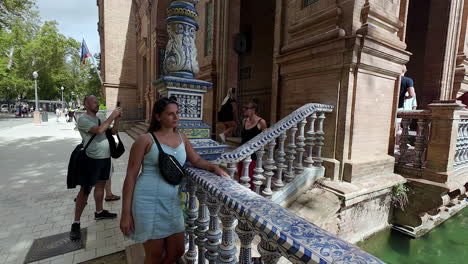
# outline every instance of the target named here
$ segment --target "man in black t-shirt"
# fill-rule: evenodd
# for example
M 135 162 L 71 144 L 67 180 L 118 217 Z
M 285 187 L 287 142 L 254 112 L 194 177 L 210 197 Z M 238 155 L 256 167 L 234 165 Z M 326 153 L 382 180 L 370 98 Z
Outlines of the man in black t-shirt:
M 398 109 L 402 109 L 404 105 L 404 100 L 407 99 L 413 98 L 415 95 L 414 83 L 412 79 L 408 77 L 404 76 L 406 72 L 407 71 L 406 66 L 403 66 L 401 77 L 401 83 L 399 95 Z M 406 95 L 407 91 L 409 95 L 407 97 Z
M 407 70 L 405 65 L 404 67 L 403 65 L 401 76 L 401 84 L 399 93 L 398 110 L 402 110 L 404 109 L 404 105 L 405 99 L 409 99 L 414 97 L 415 95 L 414 83 L 412 79 L 404 76 Z M 399 145 L 400 143 L 401 129 L 401 118 L 397 118 L 396 122 L 395 131 L 395 144 Z

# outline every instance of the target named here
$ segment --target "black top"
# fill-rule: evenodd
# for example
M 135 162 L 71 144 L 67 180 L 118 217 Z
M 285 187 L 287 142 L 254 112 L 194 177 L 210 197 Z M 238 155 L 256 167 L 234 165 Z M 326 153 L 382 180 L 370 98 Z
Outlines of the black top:
M 246 129 L 245 126 L 245 121 L 244 119 L 243 126 L 241 133 L 241 144 L 244 144 L 262 132 L 258 127 L 258 125 L 262 119 L 259 119 L 255 126 L 249 129 Z M 255 152 L 251 157 L 252 160 L 257 160 Z
M 405 95 L 408 90 L 408 88 L 413 87 L 414 87 L 414 83 L 412 79 L 408 77 L 402 76 L 401 80 L 401 84 L 399 96 L 398 108 L 403 108 L 404 105 Z
M 235 103 L 236 101 L 235 99 L 229 98 L 227 102 L 223 105 L 222 106 L 218 114 L 218 120 L 219 122 L 223 122 L 234 121 L 234 116 L 232 103 Z

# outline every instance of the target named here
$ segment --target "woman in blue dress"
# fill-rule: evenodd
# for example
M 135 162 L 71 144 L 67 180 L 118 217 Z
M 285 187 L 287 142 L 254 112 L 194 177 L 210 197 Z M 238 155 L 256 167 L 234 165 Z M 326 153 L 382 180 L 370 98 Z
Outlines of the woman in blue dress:
M 161 174 L 158 164 L 159 150 L 149 132 L 155 135 L 165 152 L 174 156 L 183 165 L 187 159 L 196 167 L 211 171 L 220 176 L 230 178 L 225 171 L 203 159 L 195 152 L 186 136 L 176 130 L 179 119 L 179 106 L 174 99 L 162 98 L 154 104 L 150 126 L 147 133 L 138 137 L 131 148 L 126 176 L 123 189 L 123 200 L 120 227 L 122 232 L 135 241 L 143 243 L 145 251 L 145 264 L 164 263 L 175 263 L 184 253 L 184 219 L 178 192 L 179 186 L 167 183 Z

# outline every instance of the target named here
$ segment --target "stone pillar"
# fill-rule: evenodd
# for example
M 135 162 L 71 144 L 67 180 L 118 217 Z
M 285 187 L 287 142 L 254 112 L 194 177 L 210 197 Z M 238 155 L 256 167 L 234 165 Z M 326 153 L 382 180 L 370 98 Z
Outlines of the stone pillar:
M 460 32 L 462 27 L 464 0 L 453 0 L 447 1 L 430 0 L 426 1 L 409 1 L 407 41 L 408 43 L 408 50 L 413 53 L 412 59 L 408 65 L 408 76 L 414 78 L 419 109 L 424 109 L 435 100 L 448 100 L 453 99 L 454 82 L 460 82 L 460 80 L 456 80 L 455 70 L 464 59 L 457 58 L 460 54 L 459 48 Z
M 468 40 L 467 36 L 468 32 L 468 0 L 464 0 L 462 14 L 460 20 L 460 31 L 458 45 L 458 49 L 455 66 L 455 73 L 451 99 L 456 99 L 457 97 L 465 92 L 468 92 L 468 77 L 464 77 L 468 74 L 468 60 L 467 56 L 468 52 Z
M 398 34 L 404 25 L 400 20 L 400 0 L 391 1 L 377 0 L 328 1 L 322 0 L 305 6 L 303 1 L 284 1 L 276 6 L 286 15 L 282 19 L 288 20 L 281 32 L 279 53 L 274 60 L 279 64 L 280 86 L 278 92 L 280 116 L 284 116 L 301 105 L 312 102 L 330 104 L 335 106 L 333 113 L 329 115 L 323 129 L 325 136 L 322 149 L 323 165 L 326 169 L 326 177 L 343 181 L 352 182 L 371 179 L 378 176 L 389 175 L 393 177 L 394 158 L 388 155 L 388 144 L 390 137 L 391 125 L 395 120 L 391 117 L 396 109 L 395 87 L 403 65 L 409 60 L 409 53 L 405 51 L 407 45 L 399 38 Z M 380 111 L 371 111 L 377 107 Z

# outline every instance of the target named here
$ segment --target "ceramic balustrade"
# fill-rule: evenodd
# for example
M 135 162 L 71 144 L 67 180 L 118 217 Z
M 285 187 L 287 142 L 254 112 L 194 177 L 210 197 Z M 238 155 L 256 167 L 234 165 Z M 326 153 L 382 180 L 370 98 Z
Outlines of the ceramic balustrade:
M 190 263 L 242 263 L 248 264 L 253 263 L 252 259 L 255 237 L 259 235 L 260 241 L 257 247 L 263 263 L 277 263 L 281 256 L 293 263 L 384 263 L 378 259 L 355 246 L 333 235 L 283 208 L 279 205 L 259 195 L 242 185 L 230 179 L 217 176 L 207 171 L 189 167 L 185 169 L 188 177 L 189 205 L 188 216 L 186 220 L 187 232 L 189 236 L 189 248 L 185 255 L 185 262 Z M 209 210 L 209 224 L 207 212 Z
M 281 189 L 288 183 L 293 182 L 297 176 L 303 173 L 304 168 L 321 167 L 322 165 L 321 150 L 324 144 L 325 134 L 323 128 L 325 114 L 333 111 L 333 106 L 320 104 L 307 104 L 293 112 L 243 145 L 231 152 L 222 154 L 214 163 L 223 164 L 227 164 L 227 171 L 232 178 L 238 180 L 243 186 L 250 187 L 257 193 L 267 197 L 272 197 L 274 191 Z M 253 159 L 255 162 L 254 175 L 249 176 L 249 166 L 252 167 Z M 237 169 L 238 164 L 243 164 L 242 168 L 239 172 Z

